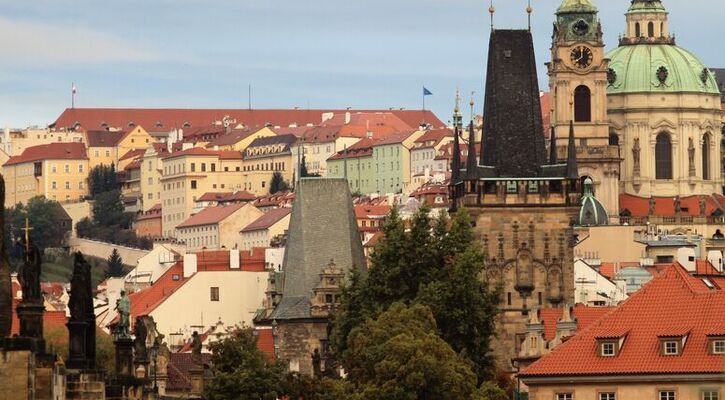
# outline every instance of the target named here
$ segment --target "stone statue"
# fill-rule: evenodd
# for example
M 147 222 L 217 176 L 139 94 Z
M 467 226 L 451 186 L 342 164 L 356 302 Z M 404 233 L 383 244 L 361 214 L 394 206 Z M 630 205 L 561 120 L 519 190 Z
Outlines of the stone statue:
M 202 344 L 201 339 L 197 331 L 192 332 L 192 358 L 196 364 L 201 364 L 201 358 Z
M 650 216 L 654 215 L 655 213 L 655 208 L 656 202 L 654 197 L 650 197 L 649 202 L 649 210 L 648 212 Z
M 699 199 L 699 206 L 700 216 L 706 216 L 706 201 L 704 196 L 700 196 Z
M 681 196 L 677 195 L 674 200 L 674 210 L 676 214 L 677 214 L 681 213 L 682 209 L 681 208 L 681 202 L 680 197 Z
M 311 356 L 312 357 L 313 373 L 313 377 L 317 378 L 321 376 L 321 356 L 318 348 L 315 348 L 314 351 Z
M 118 313 L 119 317 L 119 321 L 116 327 L 116 334 L 117 338 L 130 338 L 130 334 L 129 330 L 130 326 L 130 301 L 124 290 L 122 290 L 120 299 L 118 299 L 115 308 Z
M 95 365 L 96 326 L 91 282 L 90 266 L 79 251 L 74 254 L 74 267 L 71 279 L 71 291 L 68 305 L 71 315 L 67 324 L 69 331 L 69 357 L 67 365 L 70 369 L 94 369 Z
M 639 176 L 640 172 L 640 150 L 641 152 L 639 138 L 635 138 L 634 141 L 632 150 L 633 160 L 633 172 L 634 176 Z
M 134 357 L 137 362 L 143 362 L 148 360 L 146 342 L 148 331 L 145 322 L 144 317 L 138 316 L 135 321 L 134 330 Z
M 688 138 L 689 143 L 688 147 L 689 169 L 689 174 L 692 178 L 696 175 L 695 160 L 695 149 L 692 138 Z
M 0 213 L 0 339 L 10 335 L 12 323 L 12 288 L 11 283 L 10 268 L 7 256 L 7 250 L 5 246 L 4 235 L 4 225 L 5 227 L 4 213 Z M 0 174 L 0 200 L 4 205 L 5 197 L 5 186 L 3 177 Z
M 70 283 L 71 289 L 68 306 L 70 310 L 72 320 L 85 321 L 86 308 L 90 300 L 90 294 L 87 289 L 90 285 L 90 266 L 85 261 L 79 252 L 75 254 L 74 263 L 74 268 Z
M 22 289 L 22 294 L 23 302 L 42 302 L 42 296 L 40 288 L 40 279 L 42 258 L 39 249 L 31 242 L 24 246 L 25 250 L 25 260 L 18 276 Z

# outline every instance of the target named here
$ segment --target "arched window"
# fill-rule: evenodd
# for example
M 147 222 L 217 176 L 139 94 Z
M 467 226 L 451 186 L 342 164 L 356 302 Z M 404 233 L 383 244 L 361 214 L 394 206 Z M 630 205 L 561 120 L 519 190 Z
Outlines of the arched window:
M 654 37 L 654 24 L 653 22 L 649 22 L 648 27 L 648 37 Z
M 672 146 L 670 137 L 667 133 L 662 133 L 657 136 L 655 149 L 656 169 L 656 179 L 672 179 L 673 172 L 672 161 Z
M 711 180 L 710 165 L 710 143 L 711 141 L 709 133 L 706 133 L 703 138 L 702 151 L 702 174 L 704 180 Z
M 591 115 L 591 92 L 589 88 L 584 85 L 576 87 L 574 95 L 575 118 L 575 122 L 590 122 L 592 118 Z
M 664 24 L 663 21 L 660 25 L 660 37 L 664 37 L 665 36 L 664 29 Z
M 635 25 L 635 37 L 637 37 L 637 38 L 641 36 L 641 30 L 639 22 L 638 21 Z

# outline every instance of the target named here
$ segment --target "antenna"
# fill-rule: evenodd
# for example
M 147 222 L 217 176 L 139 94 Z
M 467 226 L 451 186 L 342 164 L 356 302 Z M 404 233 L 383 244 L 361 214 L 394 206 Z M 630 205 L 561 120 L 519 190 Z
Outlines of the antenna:
M 495 8 L 493 5 L 493 0 L 490 0 L 490 6 L 488 10 L 490 14 L 491 24 L 491 29 L 493 32 L 494 28 L 494 18 Z
M 528 0 L 528 5 L 526 9 L 528 16 L 528 30 L 531 31 L 531 15 L 533 11 L 533 9 L 531 5 L 531 0 Z
M 248 87 L 248 108 L 251 112 L 252 109 L 251 84 L 249 84 Z

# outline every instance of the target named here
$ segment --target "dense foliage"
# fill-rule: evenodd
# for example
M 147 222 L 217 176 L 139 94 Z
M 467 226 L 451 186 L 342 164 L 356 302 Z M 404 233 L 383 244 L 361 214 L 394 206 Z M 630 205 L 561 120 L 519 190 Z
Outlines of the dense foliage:
M 61 247 L 65 245 L 66 232 L 70 230 L 70 226 L 63 227 L 61 221 L 63 214 L 61 205 L 57 202 L 38 196 L 30 199 L 26 206 L 20 203 L 9 209 L 5 209 L 5 243 L 8 249 L 11 261 L 22 258 L 22 246 L 17 243 L 25 237 L 25 219 L 28 218 L 28 223 L 31 228 L 29 235 L 32 242 L 42 251 L 47 248 Z M 16 244 L 11 243 L 16 239 Z
M 101 164 L 92 168 L 89 172 L 88 179 L 88 186 L 91 198 L 95 198 L 98 194 L 110 192 L 118 189 L 118 185 L 115 167 L 112 165 L 105 165 Z
M 76 225 L 76 232 L 79 237 L 93 239 L 123 246 L 144 249 L 152 249 L 153 243 L 149 238 L 137 236 L 135 232 L 132 228 L 134 214 L 125 212 L 121 194 L 118 189 L 110 191 L 97 194 L 93 203 L 93 219 L 85 218 L 81 219 Z
M 290 190 L 290 186 L 288 182 L 286 182 L 280 172 L 274 172 L 270 184 L 270 194 L 274 194 L 276 193 Z
M 107 264 L 106 277 L 122 277 L 125 275 L 125 271 L 122 259 L 115 247 L 107 260 Z
M 491 288 L 484 278 L 483 254 L 481 248 L 474 240 L 469 215 L 464 211 L 458 212 L 451 222 L 443 215 L 434 221 L 429 218 L 430 209 L 424 205 L 413 218 L 408 231 L 396 210 L 392 211 L 383 226 L 384 239 L 378 243 L 371 257 L 371 264 L 367 277 L 353 274 L 344 293 L 340 310 L 335 319 L 331 343 L 346 370 L 350 370 L 353 335 L 355 328 L 371 319 L 375 320 L 394 304 L 400 302 L 410 305 L 420 304 L 426 306 L 431 312 L 436 322 L 438 335 L 455 351 L 468 359 L 480 385 L 493 378 L 493 363 L 488 355 L 490 339 L 494 333 L 499 291 Z

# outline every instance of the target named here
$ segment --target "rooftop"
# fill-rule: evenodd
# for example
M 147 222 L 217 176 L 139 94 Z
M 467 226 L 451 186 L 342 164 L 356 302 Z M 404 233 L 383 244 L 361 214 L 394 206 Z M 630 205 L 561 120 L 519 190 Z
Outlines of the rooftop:
M 246 203 L 231 203 L 233 204 L 220 205 L 206 208 L 195 214 L 177 226 L 177 229 L 206 225 L 217 224 L 224 220 L 243 207 L 247 205 Z
M 292 212 L 291 208 L 283 207 L 285 208 L 278 208 L 272 209 L 266 212 L 256 220 L 252 222 L 241 230 L 241 232 L 248 232 L 258 230 L 267 229 L 274 225 Z
M 60 142 L 29 147 L 24 150 L 21 155 L 12 157 L 3 165 L 7 166 L 30 162 L 45 160 L 88 160 L 85 144 L 76 142 Z

